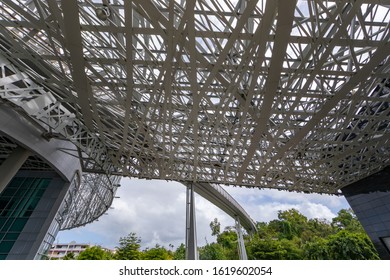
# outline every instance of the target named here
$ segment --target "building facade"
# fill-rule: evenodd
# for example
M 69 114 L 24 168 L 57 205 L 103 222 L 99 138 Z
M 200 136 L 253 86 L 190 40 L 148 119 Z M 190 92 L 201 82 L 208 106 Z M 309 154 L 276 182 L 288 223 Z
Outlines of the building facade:
M 119 178 L 98 174 L 83 174 L 77 154 L 77 149 L 70 142 L 59 139 L 49 139 L 44 135 L 45 129 L 16 110 L 9 104 L 2 103 L 0 109 L 0 259 L 40 259 L 45 258 L 59 230 L 76 227 L 90 222 L 96 219 L 106 211 L 111 204 Z
M 80 253 L 84 251 L 88 248 L 95 245 L 93 245 L 85 243 L 77 243 L 73 241 L 69 243 L 61 243 L 53 244 L 47 254 L 48 259 L 62 259 L 68 254 L 72 254 L 76 258 Z M 107 248 L 106 248 L 101 247 L 104 251 L 114 251 Z

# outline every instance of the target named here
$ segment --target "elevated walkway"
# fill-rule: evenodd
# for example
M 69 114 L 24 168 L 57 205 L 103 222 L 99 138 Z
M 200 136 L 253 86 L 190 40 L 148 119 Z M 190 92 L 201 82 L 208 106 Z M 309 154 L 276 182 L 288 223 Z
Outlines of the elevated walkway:
M 238 238 L 238 246 L 240 259 L 246 260 L 247 256 L 241 226 L 243 226 L 250 235 L 256 231 L 256 227 L 254 222 L 249 215 L 230 194 L 221 187 L 217 185 L 207 183 L 191 182 L 182 183 L 187 186 L 186 217 L 186 259 L 198 259 L 196 226 L 195 211 L 195 203 L 194 194 L 195 192 L 212 203 L 234 219 Z
M 251 219 L 249 215 L 233 197 L 226 191 L 222 187 L 215 184 L 201 183 L 184 183 L 187 187 L 193 184 L 195 188 L 194 187 L 194 191 L 201 196 L 212 203 L 234 219 L 238 217 L 243 228 L 250 234 L 254 233 L 256 231 L 256 227 L 255 222 Z

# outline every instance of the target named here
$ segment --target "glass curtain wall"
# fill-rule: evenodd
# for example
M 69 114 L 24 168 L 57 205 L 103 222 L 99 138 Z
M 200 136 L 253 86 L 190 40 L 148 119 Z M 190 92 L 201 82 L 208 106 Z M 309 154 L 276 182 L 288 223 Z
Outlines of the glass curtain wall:
M 51 178 L 31 178 L 15 177 L 0 195 L 0 260 L 5 259 L 12 248 L 17 239 L 40 200 L 51 181 Z

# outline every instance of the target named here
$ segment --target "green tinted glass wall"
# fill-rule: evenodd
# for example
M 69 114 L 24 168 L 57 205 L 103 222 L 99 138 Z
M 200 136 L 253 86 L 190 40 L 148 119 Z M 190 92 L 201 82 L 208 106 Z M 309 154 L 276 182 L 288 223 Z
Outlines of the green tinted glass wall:
M 0 196 L 0 260 L 6 258 L 11 249 L 35 208 L 42 197 L 52 178 L 31 178 L 15 177 L 8 185 Z

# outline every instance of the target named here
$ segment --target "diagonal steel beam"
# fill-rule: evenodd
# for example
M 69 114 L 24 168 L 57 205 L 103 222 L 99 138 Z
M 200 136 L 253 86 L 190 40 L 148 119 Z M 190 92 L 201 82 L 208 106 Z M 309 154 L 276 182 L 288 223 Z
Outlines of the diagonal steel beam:
M 133 98 L 134 83 L 133 78 L 133 31 L 133 9 L 131 1 L 126 1 L 124 5 L 125 20 L 126 40 L 126 60 L 125 64 L 126 68 L 126 78 L 127 90 L 125 100 L 125 112 L 122 137 L 123 136 L 119 149 L 116 155 L 118 161 L 119 161 L 128 139 L 129 131 L 129 125 L 131 120 L 131 116 L 130 114 L 131 110 L 131 106 Z
M 273 102 L 276 94 L 279 83 L 281 72 L 283 68 L 284 59 L 289 40 L 289 39 L 293 24 L 296 1 L 284 0 L 279 0 L 278 5 L 277 25 L 276 26 L 274 47 L 268 76 L 264 90 L 264 99 L 260 111 L 260 117 L 256 120 L 257 125 L 254 131 L 249 148 L 248 148 L 246 157 L 242 164 L 241 168 L 238 175 L 237 182 L 242 182 L 246 170 L 258 146 L 260 140 L 267 131 L 268 120 L 270 116 Z
M 278 154 L 271 159 L 262 169 L 258 174 L 256 178 L 257 183 L 260 179 L 261 175 L 267 170 L 288 151 L 295 146 L 310 133 L 321 120 L 328 115 L 328 114 L 342 99 L 346 98 L 349 93 L 361 82 L 366 80 L 373 72 L 378 65 L 385 59 L 390 55 L 390 51 L 389 32 L 386 40 L 384 40 L 381 47 L 379 47 L 368 63 L 364 66 L 353 76 L 350 79 L 337 93 L 334 97 L 329 100 L 322 108 L 304 127 L 300 129 L 294 137 L 278 150 Z
M 91 110 L 92 89 L 89 84 L 87 76 L 85 72 L 85 62 L 83 53 L 83 49 L 79 18 L 79 9 L 76 0 L 61 0 L 64 22 L 64 32 L 67 46 L 70 53 L 70 59 L 72 66 L 72 75 L 80 106 L 86 126 L 92 131 L 94 131 L 93 118 Z

